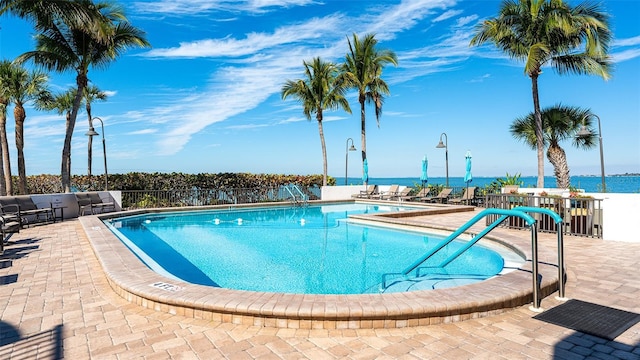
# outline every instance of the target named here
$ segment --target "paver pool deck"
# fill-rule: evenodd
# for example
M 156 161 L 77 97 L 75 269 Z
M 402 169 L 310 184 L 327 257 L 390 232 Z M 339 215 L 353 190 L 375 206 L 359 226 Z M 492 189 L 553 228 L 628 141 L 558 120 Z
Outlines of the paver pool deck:
M 0 259 L 0 359 L 169 359 L 519 359 L 640 359 L 640 324 L 635 324 L 612 342 L 534 319 L 535 313 L 526 305 L 495 315 L 444 324 L 385 329 L 290 329 L 215 322 L 156 311 L 128 302 L 112 289 L 79 221 L 71 221 L 29 228 L 13 236 Z M 630 224 L 629 238 L 612 241 L 565 235 L 565 259 L 567 271 L 566 297 L 640 313 L 640 243 L 627 241 L 640 237 Z M 434 226 L 456 228 L 474 216 L 474 212 L 415 217 L 412 221 Z M 557 235 L 539 233 L 539 247 L 556 249 Z M 529 238 L 528 231 L 496 229 L 499 234 Z M 548 309 L 561 304 L 553 295 L 542 300 L 542 309 Z

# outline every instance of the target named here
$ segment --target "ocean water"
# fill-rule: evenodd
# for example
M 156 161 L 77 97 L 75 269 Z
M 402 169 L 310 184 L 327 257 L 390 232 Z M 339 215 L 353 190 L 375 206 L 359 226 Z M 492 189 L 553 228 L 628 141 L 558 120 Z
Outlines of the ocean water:
M 605 176 L 606 191 L 610 193 L 640 193 L 640 176 Z M 602 178 L 598 176 L 571 176 L 571 185 L 586 192 L 601 192 L 602 184 Z M 422 184 L 419 177 L 413 178 L 408 178 L 370 178 L 368 183 L 385 185 L 398 184 L 402 186 L 413 186 Z M 496 180 L 496 177 L 474 177 L 470 185 L 480 187 L 484 187 Z M 537 180 L 537 176 L 529 176 L 520 178 L 524 183 L 522 187 L 536 187 Z M 462 187 L 467 186 L 462 177 L 449 177 L 449 186 L 454 187 Z M 428 184 L 445 184 L 447 180 L 443 177 L 434 177 L 429 179 Z M 545 177 L 545 187 L 550 188 L 554 188 L 556 184 L 555 177 Z M 362 184 L 362 179 L 349 177 L 347 184 L 351 185 Z M 336 177 L 336 185 L 344 185 L 344 177 Z

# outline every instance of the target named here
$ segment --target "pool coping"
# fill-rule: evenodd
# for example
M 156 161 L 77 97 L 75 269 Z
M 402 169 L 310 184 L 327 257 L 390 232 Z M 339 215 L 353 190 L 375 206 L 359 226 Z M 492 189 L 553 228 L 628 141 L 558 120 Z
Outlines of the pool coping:
M 529 232 L 521 231 L 522 236 L 499 234 L 486 237 L 508 246 L 524 255 L 527 260 L 519 269 L 482 282 L 453 288 L 392 293 L 348 295 L 326 295 L 275 293 L 235 290 L 198 285 L 168 278 L 152 271 L 109 230 L 102 220 L 116 216 L 141 214 L 146 212 L 185 211 L 184 207 L 167 209 L 148 209 L 79 217 L 80 222 L 111 287 L 116 293 L 128 301 L 143 307 L 172 314 L 220 322 L 280 328 L 321 329 L 396 328 L 453 322 L 482 317 L 507 311 L 520 306 L 532 303 L 533 296 L 529 242 Z M 554 264 L 557 254 L 547 249 L 539 249 L 540 296 L 544 298 L 558 289 L 558 270 Z M 389 223 L 396 221 L 399 225 L 420 227 L 406 217 L 393 219 L 386 216 L 384 222 Z M 212 206 L 189 209 L 228 208 Z M 439 230 L 451 231 L 455 230 L 443 226 Z

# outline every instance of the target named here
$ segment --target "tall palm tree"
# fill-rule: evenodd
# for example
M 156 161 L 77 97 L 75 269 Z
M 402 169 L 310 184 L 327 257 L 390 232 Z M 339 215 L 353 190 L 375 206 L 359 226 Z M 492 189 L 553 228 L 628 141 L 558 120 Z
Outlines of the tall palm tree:
M 525 63 L 524 71 L 531 79 L 534 110 L 538 168 L 537 187 L 544 187 L 544 140 L 538 90 L 538 78 L 542 72 L 542 68 L 548 65 L 562 75 L 569 73 L 598 75 L 606 80 L 610 77 L 611 63 L 607 54 L 611 35 L 608 23 L 608 16 L 600 10 L 600 6 L 585 3 L 572 7 L 561 0 L 505 0 L 502 4 L 497 17 L 486 20 L 477 26 L 475 35 L 470 42 L 472 46 L 490 42 L 509 56 Z
M 288 80 L 282 88 L 282 98 L 285 99 L 290 96 L 295 97 L 303 106 L 303 113 L 308 120 L 311 120 L 311 115 L 315 113 L 321 142 L 323 161 L 323 186 L 327 185 L 328 170 L 326 148 L 323 129 L 323 111 L 329 109 L 331 110 L 341 108 L 351 114 L 351 110 L 347 100 L 344 96 L 345 90 L 344 86 L 336 81 L 336 77 L 338 73 L 338 69 L 336 65 L 330 62 L 322 61 L 318 56 L 310 62 L 304 61 L 306 79 Z
M 366 148 L 366 126 L 365 103 L 374 103 L 376 119 L 378 127 L 385 95 L 391 94 L 387 84 L 381 77 L 383 69 L 387 64 L 392 64 L 397 67 L 397 57 L 395 53 L 389 50 L 377 50 L 376 46 L 378 42 L 375 38 L 375 34 L 367 34 L 361 40 L 354 32 L 352 41 L 347 38 L 349 49 L 342 68 L 343 73 L 340 78 L 340 81 L 345 83 L 347 87 L 357 89 L 358 93 L 358 100 L 360 105 L 361 123 L 361 150 L 363 165 L 363 174 L 365 170 L 365 160 L 367 159 Z
M 47 69 L 62 72 L 69 70 L 76 70 L 76 92 L 73 106 L 66 131 L 62 154 L 61 173 L 63 190 L 69 193 L 71 178 L 71 140 L 79 108 L 89 80 L 88 73 L 90 68 L 106 68 L 110 62 L 114 61 L 125 51 L 131 47 L 146 47 L 150 46 L 145 37 L 143 32 L 129 24 L 121 8 L 109 2 L 94 2 L 90 0 L 77 0 L 76 3 L 82 4 L 88 13 L 92 14 L 91 21 L 80 22 L 76 21 L 65 22 L 67 17 L 58 17 L 55 21 L 39 26 L 43 29 L 36 37 L 36 50 L 20 55 L 16 60 L 22 62 L 31 60 Z
M 18 187 L 19 194 L 27 194 L 26 169 L 24 155 L 24 124 L 26 117 L 26 112 L 24 106 L 28 101 L 40 101 L 44 98 L 49 96 L 49 92 L 47 87 L 48 77 L 44 72 L 38 70 L 34 70 L 30 72 L 18 65 L 14 65 L 7 77 L 3 78 L 3 83 L 4 93 L 13 104 L 15 109 L 13 109 L 15 124 L 15 140 L 17 153 L 18 173 L 19 178 Z
M 590 135 L 577 137 L 576 135 L 583 125 L 590 127 L 592 114 L 589 110 L 568 106 L 556 105 L 541 110 L 541 116 L 543 124 L 543 143 L 548 146 L 546 154 L 549 162 L 553 165 L 557 188 L 567 189 L 570 185 L 570 172 L 564 149 L 560 146 L 560 142 L 569 139 L 573 139 L 572 145 L 577 148 L 588 149 L 596 146 L 596 136 L 593 130 Z M 515 119 L 509 128 L 513 137 L 522 141 L 533 149 L 537 146 L 538 140 L 535 129 L 536 125 L 535 113 L 531 113 L 526 116 Z
M 2 168 L 0 172 L 0 195 L 13 195 L 12 190 L 11 172 L 9 150 L 6 129 L 7 111 L 10 101 L 7 87 L 5 85 L 14 69 L 13 64 L 8 60 L 2 60 L 0 63 L 0 165 Z
M 85 88 L 85 92 L 84 99 L 86 112 L 88 117 L 89 127 L 89 131 L 94 131 L 92 120 L 92 110 L 91 103 L 98 100 L 102 101 L 106 101 L 107 97 L 107 94 L 94 85 L 90 85 Z M 89 178 L 92 174 L 92 140 L 93 136 L 88 136 L 88 174 Z

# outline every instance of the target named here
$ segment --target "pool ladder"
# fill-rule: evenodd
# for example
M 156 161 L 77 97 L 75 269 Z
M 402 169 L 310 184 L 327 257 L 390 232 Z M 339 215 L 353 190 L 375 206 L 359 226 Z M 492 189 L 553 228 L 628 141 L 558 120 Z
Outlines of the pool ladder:
M 425 254 L 400 273 L 386 273 L 382 275 L 381 291 L 385 290 L 392 284 L 388 284 L 388 278 L 392 277 L 396 278 L 400 277 L 405 279 L 416 280 L 420 274 L 419 270 L 428 268 L 440 270 L 457 258 L 505 220 L 512 216 L 524 219 L 527 226 L 531 228 L 532 260 L 533 298 L 533 305 L 531 309 L 534 311 L 541 311 L 539 293 L 540 285 L 540 281 L 538 277 L 538 256 L 537 231 L 536 220 L 529 213 L 539 213 L 549 215 L 558 226 L 558 244 L 559 300 L 567 300 L 564 296 L 565 284 L 565 271 L 564 267 L 562 217 L 551 210 L 547 209 L 532 207 L 517 207 L 510 210 L 493 208 L 486 209 L 478 214 L 441 242 L 433 249 Z M 423 264 L 446 246 L 455 240 L 463 233 L 482 219 L 489 215 L 501 215 L 499 218 L 489 225 L 454 253 L 449 256 L 438 266 L 419 268 Z M 411 278 L 407 275 L 417 269 L 417 277 Z
M 288 193 L 291 197 L 291 201 L 294 206 L 300 205 L 301 206 L 308 206 L 308 196 L 302 192 L 302 191 L 297 185 L 293 184 L 289 184 L 283 187 L 285 188 Z

